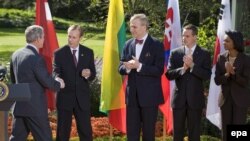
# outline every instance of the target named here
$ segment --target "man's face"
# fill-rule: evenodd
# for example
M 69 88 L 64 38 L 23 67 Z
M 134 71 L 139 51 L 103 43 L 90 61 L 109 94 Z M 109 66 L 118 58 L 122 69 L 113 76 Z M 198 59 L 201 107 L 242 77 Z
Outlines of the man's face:
M 139 39 L 143 38 L 144 35 L 145 37 L 146 32 L 147 28 L 146 30 L 146 25 L 142 25 L 141 21 L 139 19 L 135 19 L 131 21 L 130 24 L 130 31 L 133 37 L 137 39 Z
M 36 44 L 37 48 L 43 48 L 44 40 L 44 34 L 42 34 L 41 38 L 37 39 L 36 42 L 37 46 Z
M 77 30 L 72 30 L 68 32 L 68 45 L 72 48 L 76 48 L 79 44 L 81 39 L 80 34 L 81 33 Z
M 192 34 L 192 30 L 186 29 L 184 29 L 183 32 L 182 38 L 184 45 L 191 48 L 192 46 L 193 48 L 193 46 L 196 42 L 197 36 Z

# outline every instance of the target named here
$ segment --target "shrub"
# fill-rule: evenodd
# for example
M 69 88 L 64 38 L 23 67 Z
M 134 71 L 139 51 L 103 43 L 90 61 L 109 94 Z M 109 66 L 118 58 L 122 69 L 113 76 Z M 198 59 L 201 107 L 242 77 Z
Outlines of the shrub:
M 101 78 L 102 62 L 102 58 L 96 58 L 95 61 L 96 70 L 97 74 L 95 79 L 90 83 L 91 93 L 91 116 L 98 117 L 102 116 L 106 116 L 107 115 L 99 111 L 100 102 L 101 86 Z
M 0 27 L 26 27 L 32 24 L 34 24 L 34 12 L 30 11 L 26 11 L 14 9 L 0 9 Z
M 26 10 L 10 9 L 0 8 L 0 27 L 11 27 L 26 28 L 26 27 L 35 23 L 35 10 Z M 99 32 L 104 30 L 104 25 L 102 26 L 95 26 L 99 23 L 92 23 L 79 21 L 79 22 L 69 20 L 56 17 L 53 17 L 53 22 L 56 29 L 63 29 L 63 30 L 67 29 L 70 25 L 75 24 L 79 24 L 86 30 L 84 31 L 93 32 Z

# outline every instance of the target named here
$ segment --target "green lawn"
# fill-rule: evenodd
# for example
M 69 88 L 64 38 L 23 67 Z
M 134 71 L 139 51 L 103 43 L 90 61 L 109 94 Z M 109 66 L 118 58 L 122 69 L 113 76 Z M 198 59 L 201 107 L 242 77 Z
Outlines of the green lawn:
M 4 65 L 8 62 L 10 57 L 13 52 L 19 48 L 24 47 L 26 43 L 25 41 L 24 32 L 25 29 L 19 28 L 0 28 L 0 64 Z M 93 49 L 96 57 L 102 57 L 103 51 L 104 42 L 105 36 L 104 38 L 105 33 L 104 32 L 102 33 L 87 33 L 85 34 L 83 40 L 82 38 L 81 44 L 85 45 Z M 66 31 L 63 31 L 59 30 L 55 32 L 57 32 L 57 36 L 59 44 L 60 47 L 66 44 L 67 44 L 67 35 Z

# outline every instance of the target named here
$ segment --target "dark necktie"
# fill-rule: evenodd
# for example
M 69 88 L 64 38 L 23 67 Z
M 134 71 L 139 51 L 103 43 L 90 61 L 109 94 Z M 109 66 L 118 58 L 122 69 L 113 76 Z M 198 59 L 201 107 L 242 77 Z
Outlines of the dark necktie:
M 135 39 L 135 44 L 138 44 L 136 43 L 141 44 L 143 43 L 143 40 L 141 40 Z
M 76 53 L 77 50 L 73 50 L 73 58 L 75 66 L 77 66 L 77 62 Z

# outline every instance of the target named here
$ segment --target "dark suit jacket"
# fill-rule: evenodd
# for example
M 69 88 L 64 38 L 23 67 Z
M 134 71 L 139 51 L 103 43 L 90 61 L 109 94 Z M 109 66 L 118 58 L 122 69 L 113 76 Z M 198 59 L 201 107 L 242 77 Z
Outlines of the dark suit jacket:
M 250 78 L 250 65 L 249 61 L 250 61 L 249 57 L 242 53 L 239 53 L 233 65 L 235 68 L 235 72 L 236 74 L 228 78 L 226 78 L 224 74 L 226 73 L 225 66 L 225 62 L 228 61 L 228 52 L 225 52 L 218 57 L 218 61 L 216 65 L 215 77 L 214 79 L 216 84 L 221 86 L 224 99 L 227 99 L 228 96 L 231 95 L 234 102 L 240 107 L 246 107 L 250 106 L 250 88 L 249 90 L 250 84 L 249 82 Z
M 46 116 L 47 114 L 47 99 L 45 93 L 45 88 L 49 88 L 59 92 L 60 88 L 60 83 L 54 80 L 49 74 L 46 67 L 44 59 L 43 59 L 33 47 L 29 46 L 26 47 L 18 50 L 12 55 L 12 57 L 10 66 L 10 70 L 11 78 L 12 83 L 29 83 L 30 85 L 31 97 L 30 101 L 25 102 L 17 101 L 15 105 L 14 112 L 13 114 L 16 116 Z
M 57 93 L 57 108 L 60 109 L 68 110 L 72 110 L 74 106 L 78 103 L 82 110 L 90 110 L 90 93 L 89 80 L 93 80 L 94 79 L 96 75 L 96 71 L 94 61 L 94 55 L 93 50 L 90 49 L 82 45 L 79 45 L 79 55 L 77 67 L 75 67 L 73 56 L 71 52 L 70 47 L 66 45 L 65 47 L 60 48 L 54 53 L 53 74 L 63 79 L 65 83 L 65 88 L 61 90 L 61 91 Z M 87 79 L 81 76 L 81 71 L 86 68 L 90 69 L 91 73 L 91 76 Z
M 185 49 L 184 47 L 180 47 L 172 51 L 171 55 L 170 56 L 170 65 L 166 73 L 167 78 L 170 80 L 175 80 L 175 86 L 171 102 L 172 108 L 185 108 L 187 103 L 190 108 L 195 109 L 200 109 L 204 107 L 205 105 L 204 89 L 204 85 L 203 83 L 204 81 L 209 79 L 211 74 L 211 60 L 209 52 L 202 48 L 198 46 L 197 45 L 193 53 L 193 58 L 194 66 L 192 70 L 188 69 L 182 76 L 181 72 L 183 65 L 183 58 L 185 54 Z
M 132 59 L 132 56 L 135 56 L 135 40 L 133 39 L 128 40 L 125 45 L 121 59 L 121 63 L 119 67 L 119 73 L 122 75 L 128 75 L 128 78 L 126 90 L 126 102 L 127 106 L 135 106 L 136 94 L 137 92 L 139 103 L 139 105 L 143 107 L 153 106 L 157 106 L 162 103 L 164 102 L 162 93 L 161 82 L 161 76 L 163 72 L 164 68 L 164 51 L 163 44 L 149 35 L 145 41 L 139 60 L 142 64 L 142 67 L 139 73 L 138 71 L 134 69 L 129 73 L 127 73 L 125 68 L 122 64 L 122 62 L 126 62 Z

